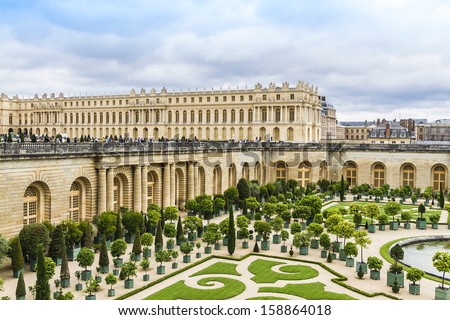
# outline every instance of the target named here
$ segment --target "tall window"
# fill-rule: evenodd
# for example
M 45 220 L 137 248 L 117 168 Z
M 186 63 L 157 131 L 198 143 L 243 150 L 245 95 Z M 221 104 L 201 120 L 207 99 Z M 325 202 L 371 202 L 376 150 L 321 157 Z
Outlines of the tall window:
M 414 167 L 413 166 L 408 164 L 403 167 L 402 178 L 402 186 L 409 186 L 412 188 L 414 188 L 415 175 Z
M 175 123 L 179 123 L 180 120 L 179 115 L 179 111 L 176 111 L 175 114 Z
M 300 186 L 305 187 L 307 186 L 310 181 L 311 177 L 311 167 L 308 163 L 304 162 L 303 162 L 299 165 L 298 172 L 298 182 Z
M 69 205 L 69 218 L 75 222 L 79 222 L 80 220 L 80 210 L 81 206 L 80 199 L 81 199 L 80 194 L 80 188 L 78 183 L 74 182 L 71 186 L 70 190 Z
M 183 123 L 186 123 L 187 121 L 187 111 L 183 111 Z
M 153 178 L 153 176 L 149 171 L 148 175 L 147 190 L 147 195 L 148 203 L 154 203 L 154 186 L 155 182 Z
M 357 171 L 356 164 L 354 163 L 347 163 L 345 166 L 345 177 L 347 182 L 349 186 L 353 186 L 357 185 Z
M 435 167 L 433 171 L 433 189 L 436 190 L 440 190 L 440 188 L 445 189 L 446 187 L 446 172 L 444 167 L 440 165 L 439 165 Z
M 244 121 L 244 110 L 242 109 L 240 109 L 239 114 L 239 122 L 243 123 Z
M 24 194 L 23 203 L 23 225 L 25 226 L 33 223 L 37 223 L 38 221 L 39 212 L 38 199 L 38 195 L 36 191 L 33 187 L 28 187 L 25 192 Z
M 168 123 L 171 123 L 172 121 L 172 111 L 168 111 Z
M 374 176 L 373 184 L 375 188 L 378 188 L 382 186 L 385 182 L 385 169 L 383 165 L 378 163 L 374 167 Z
M 253 121 L 253 111 L 254 110 L 250 109 L 248 111 L 248 118 L 247 122 L 250 123 L 254 122 Z
M 289 120 L 290 122 L 294 122 L 295 120 L 295 110 L 294 108 L 290 108 L 289 111 Z
M 234 123 L 236 120 L 235 110 L 233 108 L 231 111 L 231 123 Z
M 206 122 L 209 123 L 211 122 L 211 114 L 210 110 L 207 110 L 206 117 Z
M 217 123 L 219 122 L 219 110 L 215 110 L 214 113 L 214 122 Z
M 198 122 L 201 123 L 202 123 L 203 119 L 203 114 L 202 110 L 199 110 L 198 113 Z
M 226 123 L 227 121 L 227 110 L 223 110 L 222 121 L 222 123 Z
M 265 108 L 264 107 L 261 111 L 261 120 L 262 122 L 266 122 L 267 120 L 267 109 Z
M 194 110 L 191 110 L 190 115 L 190 121 L 191 123 L 195 123 L 195 114 Z
M 286 166 L 283 162 L 279 162 L 276 166 L 275 170 L 276 176 L 276 180 L 280 180 L 279 179 L 286 181 Z
M 275 111 L 275 120 L 276 122 L 280 122 L 281 120 L 281 108 L 276 108 Z
M 113 199 L 114 211 L 117 212 L 122 205 L 122 190 L 121 188 L 119 179 L 115 177 L 114 179 L 113 192 Z
M 156 110 L 155 113 L 155 122 L 158 123 L 161 121 L 161 114 L 160 110 Z

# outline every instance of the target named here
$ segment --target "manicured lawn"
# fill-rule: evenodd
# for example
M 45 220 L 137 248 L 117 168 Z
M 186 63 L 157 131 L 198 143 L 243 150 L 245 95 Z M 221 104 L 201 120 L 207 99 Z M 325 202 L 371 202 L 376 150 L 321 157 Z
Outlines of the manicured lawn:
M 288 300 L 288 299 L 280 297 L 270 296 L 263 296 L 259 297 L 255 297 L 247 299 L 248 300 Z
M 349 295 L 325 291 L 324 292 L 325 284 L 318 282 L 313 283 L 301 284 L 288 284 L 283 287 L 263 287 L 259 289 L 259 292 L 282 293 L 291 295 L 309 300 L 357 300 Z
M 197 275 L 217 274 L 224 274 L 240 276 L 242 275 L 236 271 L 237 264 L 222 262 L 218 262 L 214 264 L 190 276 L 190 277 L 199 276 Z
M 212 286 L 214 282 L 219 282 L 224 285 L 220 288 L 204 289 L 192 288 L 184 284 L 186 282 L 182 280 L 145 298 L 145 300 L 174 300 L 178 299 L 187 300 L 220 300 L 233 298 L 243 292 L 246 288 L 245 284 L 237 280 L 220 277 L 210 277 L 199 280 L 197 283 L 202 286 Z
M 257 283 L 274 283 L 279 280 L 301 280 L 310 279 L 318 276 L 320 272 L 308 266 L 298 265 L 291 265 L 281 266 L 280 271 L 287 273 L 279 273 L 271 270 L 272 267 L 285 263 L 259 259 L 254 261 L 249 265 L 248 270 L 251 273 L 256 275 L 250 279 Z

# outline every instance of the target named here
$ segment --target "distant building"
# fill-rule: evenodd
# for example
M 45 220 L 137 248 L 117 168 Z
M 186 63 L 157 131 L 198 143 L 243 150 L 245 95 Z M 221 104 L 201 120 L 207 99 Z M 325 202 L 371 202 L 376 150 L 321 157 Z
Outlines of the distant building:
M 336 111 L 333 105 L 326 101 L 326 97 L 322 96 L 320 99 L 320 103 L 322 108 L 321 115 L 322 132 L 321 139 L 324 140 L 337 139 L 336 128 Z
M 415 140 L 415 136 L 413 132 L 408 131 L 408 129 L 397 122 L 391 121 L 393 122 L 387 122 L 379 126 L 377 126 L 371 129 L 368 135 L 367 142 L 369 143 L 392 144 L 408 144 Z
M 450 119 L 439 119 L 435 121 L 428 123 L 427 122 L 416 124 L 417 132 L 417 142 L 450 142 Z

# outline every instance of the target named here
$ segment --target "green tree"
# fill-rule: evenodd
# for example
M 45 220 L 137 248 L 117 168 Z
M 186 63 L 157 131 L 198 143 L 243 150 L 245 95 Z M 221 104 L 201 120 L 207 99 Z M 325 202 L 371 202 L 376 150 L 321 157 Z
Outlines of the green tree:
M 164 215 L 165 219 L 172 222 L 176 220 L 178 217 L 178 208 L 175 206 L 167 206 L 164 211 Z
M 96 292 L 100 290 L 100 286 L 98 282 L 95 278 L 91 278 L 87 280 L 85 284 L 86 286 L 84 292 L 88 294 L 88 296 L 92 296 L 94 292 Z
M 184 230 L 188 233 L 193 233 L 197 231 L 200 226 L 201 228 L 202 224 L 202 220 L 197 216 L 188 216 L 183 220 Z
M 69 267 L 67 254 L 66 250 L 63 250 L 62 255 L 62 260 L 60 272 L 60 279 L 70 279 L 70 272 Z
M 380 259 L 380 258 L 373 256 L 369 256 L 367 260 L 368 268 L 371 270 L 373 270 L 377 271 L 381 270 L 381 269 L 383 265 L 383 260 Z
M 420 214 L 420 220 L 423 220 L 423 214 L 425 213 L 426 209 L 424 205 L 423 204 L 422 202 L 418 207 L 418 211 Z
M 51 234 L 51 238 L 49 246 L 48 255 L 53 258 L 60 258 L 62 255 L 62 251 L 65 251 L 64 228 L 65 227 L 61 224 L 56 226 L 53 230 Z
M 330 247 L 331 243 L 329 235 L 326 233 L 322 233 L 319 238 L 319 243 L 321 247 L 323 247 L 324 250 L 328 250 Z
M 219 211 L 224 209 L 226 204 L 225 200 L 220 197 L 216 197 L 213 202 L 213 206 L 214 210 L 213 211 L 214 213 L 218 213 Z M 202 201 L 202 206 L 209 208 L 211 201 L 212 200 L 204 200 L 205 202 L 203 203 Z M 212 215 L 210 214 L 204 214 L 205 219 L 208 221 L 208 225 L 209 223 L 209 221 L 212 217 Z M 209 209 L 208 212 L 209 213 Z
M 109 273 L 105 278 L 105 283 L 108 285 L 110 285 L 110 289 L 113 289 L 113 287 L 116 283 L 117 285 L 117 278 L 113 273 Z
M 450 253 L 448 252 L 443 252 L 437 251 L 434 255 L 432 259 L 433 266 L 440 272 L 442 272 L 442 279 L 441 288 L 445 288 L 444 284 L 445 282 L 445 274 L 446 272 L 450 272 Z
M 22 250 L 21 246 L 21 242 L 19 239 L 19 237 L 15 237 L 11 242 L 12 252 L 11 260 L 12 266 L 13 271 L 17 272 L 23 269 L 24 267 L 24 259 Z
M 310 233 L 306 231 L 301 231 L 303 232 L 296 233 L 294 234 L 293 239 L 293 244 L 296 248 L 305 247 L 309 246 L 311 238 L 311 234 Z
M 181 241 L 181 240 L 183 236 L 183 227 L 181 219 L 181 216 L 178 216 L 177 228 L 176 239 L 180 241 Z
M 416 285 L 416 282 L 421 280 L 425 275 L 425 272 L 422 270 L 418 268 L 414 267 L 410 267 L 407 271 L 407 273 L 406 278 L 414 284 L 412 285 Z
M 341 175 L 340 190 L 340 200 L 341 202 L 344 201 L 345 197 L 345 186 L 344 179 L 343 175 Z
M 373 224 L 373 219 L 377 219 L 380 214 L 380 211 L 379 206 L 374 203 L 369 203 L 364 206 L 363 211 L 367 217 L 369 217 L 371 220 L 371 224 Z
M 155 259 L 158 264 L 159 262 L 162 267 L 164 262 L 168 262 L 172 259 L 170 251 L 166 250 L 161 250 L 155 253 Z
M 112 242 L 110 247 L 111 255 L 116 258 L 118 259 L 119 258 L 126 253 L 127 245 L 127 243 L 122 239 L 117 239 Z
M 117 215 L 115 212 L 111 211 L 106 211 L 99 214 L 94 217 L 93 222 L 97 227 L 99 234 L 100 234 L 106 238 L 110 238 L 114 233 L 115 235 L 116 227 L 116 223 Z
M 120 210 L 117 214 L 116 219 L 115 239 L 122 239 L 123 237 L 123 231 L 122 222 L 121 213 Z
M 228 247 L 227 247 L 229 255 L 233 255 L 233 254 L 235 250 L 236 242 L 236 235 L 234 219 L 234 214 L 232 208 L 230 208 L 229 211 L 229 220 L 227 238 L 228 236 Z M 244 178 L 245 183 L 248 183 L 246 181 Z M 239 188 L 239 184 L 238 182 L 238 186 Z M 247 188 L 248 188 L 248 184 L 247 184 Z
M 314 222 L 307 226 L 307 231 L 311 234 L 313 238 L 319 238 L 322 233 L 323 233 L 324 229 L 322 225 Z
M 294 218 L 299 218 L 303 221 L 302 222 L 306 220 L 311 217 L 311 208 L 308 206 L 300 205 L 296 205 L 294 208 L 293 214 Z
M 267 203 L 264 203 L 262 208 L 262 212 L 265 216 L 270 218 L 276 214 L 276 208 L 277 208 L 275 203 L 265 202 Z
M 155 237 L 155 252 L 160 251 L 163 246 L 163 232 L 161 222 L 160 220 L 158 223 L 156 234 Z
M 105 238 L 103 236 L 100 249 L 99 264 L 100 267 L 103 268 L 109 267 L 109 260 L 107 247 Z
M 277 216 L 272 220 L 270 222 L 271 227 L 273 231 L 277 234 L 283 229 L 283 219 L 281 217 Z
M 250 190 L 248 181 L 244 178 L 240 178 L 237 184 L 238 195 L 241 205 L 240 203 L 241 208 L 242 208 L 244 204 L 243 202 L 249 197 L 250 197 Z
M 322 200 L 319 196 L 313 195 L 307 195 L 302 198 L 298 203 L 298 205 L 310 207 L 311 211 L 311 217 L 314 217 L 316 214 L 321 213 L 322 205 Z
M 136 276 L 137 266 L 135 262 L 133 261 L 128 261 L 122 265 L 121 271 L 123 276 L 124 277 L 129 280 L 131 277 L 135 277 Z
M 50 241 L 49 232 L 47 228 L 44 224 L 40 223 L 33 223 L 22 228 L 19 234 L 19 238 L 21 243 L 21 247 L 25 255 L 29 255 L 30 257 L 35 258 L 37 254 L 38 250 L 37 248 L 39 244 L 42 244 L 44 253 L 48 247 Z
M 16 297 L 22 297 L 26 296 L 26 288 L 23 273 L 22 271 L 19 276 L 19 278 L 17 284 L 15 293 Z
M 226 205 L 232 205 L 236 203 L 236 202 L 239 198 L 239 193 L 237 187 L 232 186 L 225 190 L 224 195 L 225 199 L 227 203 Z
M 363 249 L 367 249 L 370 244 L 371 244 L 371 240 L 368 236 L 368 235 L 367 231 L 363 230 L 356 230 L 354 233 L 354 238 L 356 245 L 360 246 L 361 254 L 360 256 L 361 258 L 360 262 L 363 263 Z
M 443 192 L 442 187 L 440 188 L 439 199 L 439 207 L 442 209 L 444 209 L 445 203 L 444 193 Z
M 125 229 L 130 233 L 134 234 L 142 227 L 143 221 L 143 216 L 140 212 L 134 211 L 128 211 L 123 214 L 122 221 L 122 223 Z
M 77 258 L 78 265 L 86 270 L 87 270 L 87 268 L 93 264 L 95 256 L 94 255 L 94 254 L 90 248 L 81 248 L 80 252 L 78 253 Z
M 390 215 L 392 216 L 392 220 L 393 222 L 395 217 L 401 210 L 401 204 L 394 201 L 389 201 L 385 204 L 384 208 L 384 212 L 388 215 Z
M 344 246 L 344 251 L 349 258 L 354 257 L 356 257 L 358 253 L 358 249 L 355 243 L 351 242 L 347 242 Z
M 136 231 L 136 233 L 135 240 L 134 240 L 132 248 L 132 252 L 136 255 L 140 255 L 142 252 L 142 246 L 140 232 L 138 228 Z
M 46 271 L 44 252 L 44 247 L 42 243 L 39 243 L 37 246 L 36 276 L 37 276 L 35 288 L 36 292 L 35 300 L 50 300 L 50 289 L 49 280 L 47 276 Z
M 255 221 L 254 226 L 254 230 L 262 237 L 263 241 L 268 241 L 269 239 L 269 237 L 272 231 L 271 225 L 269 223 L 262 221 Z
M 253 213 L 258 209 L 260 204 L 259 203 L 256 198 L 257 197 L 250 197 L 246 199 L 246 204 L 248 209 Z

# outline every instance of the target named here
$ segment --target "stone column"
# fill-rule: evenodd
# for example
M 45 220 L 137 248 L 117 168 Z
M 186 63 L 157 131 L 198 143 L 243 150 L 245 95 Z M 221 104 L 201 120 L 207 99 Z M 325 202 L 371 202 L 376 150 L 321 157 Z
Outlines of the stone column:
M 106 209 L 109 210 L 114 210 L 114 169 L 109 167 L 106 171 Z
M 196 197 L 199 195 L 200 189 L 199 171 L 198 170 L 198 163 L 194 162 L 193 164 L 194 172 L 194 197 Z
M 175 201 L 176 197 L 175 190 L 175 186 L 176 182 L 175 177 L 175 163 L 172 163 L 170 167 L 170 196 L 171 194 L 170 200 L 170 204 L 171 206 L 175 206 Z M 180 192 L 180 190 L 177 191 Z
M 102 213 L 102 212 L 106 211 L 106 169 L 104 168 L 99 168 L 98 171 L 98 213 Z
M 141 211 L 146 212 L 147 212 L 148 202 L 148 192 L 147 188 L 148 180 L 148 169 L 146 165 L 144 165 L 143 167 L 142 165 L 141 180 Z
M 134 194 L 134 210 L 140 212 L 141 212 L 141 167 L 136 165 L 134 169 L 134 180 L 133 178 L 134 184 L 133 190 Z
M 188 182 L 187 184 L 188 188 L 187 193 L 188 191 L 187 199 L 193 199 L 194 197 L 194 187 L 195 183 L 194 178 L 194 164 L 190 162 L 188 162 Z
M 165 208 L 169 206 L 170 206 L 171 195 L 170 190 L 170 163 L 166 163 L 168 164 L 164 164 L 163 175 L 163 196 L 162 194 L 163 200 L 163 207 Z

